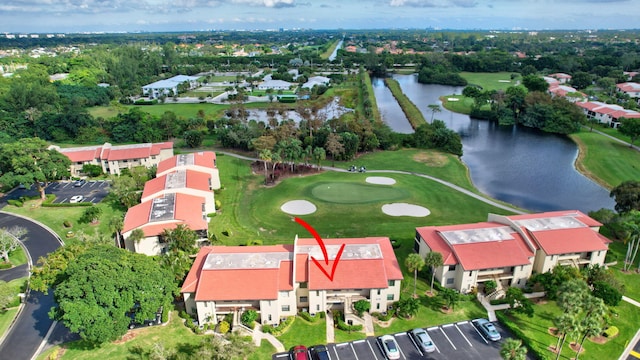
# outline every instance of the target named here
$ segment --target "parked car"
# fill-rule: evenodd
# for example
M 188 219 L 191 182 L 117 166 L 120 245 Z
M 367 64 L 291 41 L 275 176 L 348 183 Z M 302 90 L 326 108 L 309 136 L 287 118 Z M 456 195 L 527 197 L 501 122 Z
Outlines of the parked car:
M 78 180 L 76 181 L 75 181 L 73 185 L 75 186 L 73 187 L 79 187 L 83 186 L 86 182 L 86 180 Z
M 309 359 L 308 355 L 308 351 L 306 347 L 302 345 L 298 345 L 290 349 L 289 354 L 291 360 L 307 360 Z
M 390 335 L 383 335 L 378 338 L 379 343 L 384 353 L 389 360 L 395 360 L 400 359 L 400 353 L 398 345 L 394 337 Z
M 329 360 L 331 359 L 327 348 L 325 345 L 316 345 L 309 348 L 309 352 L 312 360 Z
M 85 196 L 79 195 L 74 195 L 76 196 L 72 196 L 69 202 L 72 203 L 78 203 L 83 201 L 84 197 Z
M 135 320 L 135 311 L 138 306 L 135 306 L 133 310 L 127 313 L 130 319 L 129 329 L 133 329 L 138 327 L 147 326 L 160 325 L 162 322 L 162 318 L 163 306 L 160 307 L 155 314 L 153 319 L 145 319 L 141 324 Z
M 493 323 L 486 319 L 483 318 L 479 319 L 472 320 L 472 322 L 479 330 L 485 337 L 492 341 L 497 341 L 501 340 L 501 335 L 497 330 Z
M 420 328 L 416 328 L 408 332 L 413 338 L 417 346 L 418 346 L 425 352 L 431 352 L 435 351 L 435 345 L 432 340 L 428 334 L 424 329 Z

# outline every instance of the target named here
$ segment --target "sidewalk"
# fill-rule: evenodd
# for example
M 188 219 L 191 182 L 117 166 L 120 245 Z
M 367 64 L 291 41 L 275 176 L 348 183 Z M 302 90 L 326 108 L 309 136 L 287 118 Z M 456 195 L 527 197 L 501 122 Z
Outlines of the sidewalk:
M 276 352 L 285 352 L 286 350 L 283 344 L 276 338 L 272 334 L 263 333 L 261 330 L 261 325 L 256 325 L 252 332 L 252 338 L 255 345 L 259 347 L 263 339 L 267 340 L 276 350 Z
M 330 312 L 325 316 L 326 322 L 326 342 L 329 343 L 335 343 L 334 322 L 333 317 Z
M 495 313 L 496 310 L 502 310 L 507 309 L 511 306 L 509 304 L 505 304 L 491 305 L 488 299 L 478 292 L 477 297 L 479 301 L 487 311 L 487 316 L 488 320 L 493 322 L 497 320 Z M 544 292 L 536 292 L 532 293 L 525 293 L 524 296 L 530 299 L 535 298 L 539 298 L 544 296 Z

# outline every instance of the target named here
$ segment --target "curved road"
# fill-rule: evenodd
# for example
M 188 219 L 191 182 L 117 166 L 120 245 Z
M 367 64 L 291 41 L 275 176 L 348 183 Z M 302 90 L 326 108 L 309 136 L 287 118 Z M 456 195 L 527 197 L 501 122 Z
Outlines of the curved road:
M 27 296 L 25 303 L 13 325 L 0 344 L 0 358 L 17 360 L 30 359 L 35 356 L 47 334 L 54 323 L 48 316 L 49 309 L 54 305 L 53 293 L 51 290 L 48 295 L 39 292 L 31 291 Z M 33 221 L 4 212 L 0 212 L 0 228 L 19 226 L 24 228 L 28 231 L 21 242 L 27 250 L 30 261 L 35 261 L 62 246 L 62 242 L 53 232 Z M 69 334 L 63 326 L 57 325 L 50 340 L 58 344 L 69 339 Z

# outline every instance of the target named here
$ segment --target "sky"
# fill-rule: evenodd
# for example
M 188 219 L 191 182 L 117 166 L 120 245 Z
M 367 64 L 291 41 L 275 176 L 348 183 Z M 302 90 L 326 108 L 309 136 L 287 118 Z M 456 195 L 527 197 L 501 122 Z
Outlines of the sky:
M 471 29 L 500 30 L 589 29 L 627 29 L 640 28 L 637 18 L 640 8 L 640 0 L 1 0 L 0 5 L 0 33 L 50 33 L 160 31 L 244 30 L 295 29 L 421 29 L 426 28 L 466 30 Z

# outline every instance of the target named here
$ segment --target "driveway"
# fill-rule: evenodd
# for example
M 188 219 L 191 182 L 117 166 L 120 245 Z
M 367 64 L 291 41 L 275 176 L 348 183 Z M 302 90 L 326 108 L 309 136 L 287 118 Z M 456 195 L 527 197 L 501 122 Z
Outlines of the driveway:
M 110 185 L 109 181 L 103 180 L 91 180 L 84 183 L 80 186 L 76 186 L 75 182 L 67 181 L 62 181 L 49 183 L 45 189 L 45 194 L 56 194 L 56 199 L 52 202 L 57 203 L 68 203 L 72 196 L 78 195 L 82 195 L 84 202 L 100 203 L 108 194 Z M 17 188 L 8 193 L 5 197 L 4 201 L 11 199 L 17 199 L 23 196 L 37 196 L 38 194 L 36 187 L 32 185 L 30 188 L 22 189 Z
M 54 322 L 48 317 L 48 313 L 54 303 L 52 290 L 47 296 L 40 292 L 30 291 L 23 307 L 15 322 L 0 344 L 0 357 L 4 359 L 31 359 L 36 353 L 50 328 Z M 18 226 L 25 228 L 27 232 L 22 241 L 33 262 L 63 245 L 57 236 L 42 226 L 30 220 L 0 211 L 0 228 Z M 56 343 L 70 339 L 70 333 L 63 328 L 57 329 L 62 326 L 57 324 L 56 329 L 60 333 L 50 340 Z

